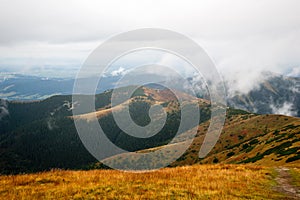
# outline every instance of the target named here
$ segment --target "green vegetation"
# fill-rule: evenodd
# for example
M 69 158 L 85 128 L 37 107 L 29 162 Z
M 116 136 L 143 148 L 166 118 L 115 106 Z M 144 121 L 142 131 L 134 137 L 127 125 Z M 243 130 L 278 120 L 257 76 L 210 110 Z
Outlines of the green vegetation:
M 214 158 L 213 163 L 215 163 L 215 164 L 219 162 L 219 159 L 218 158 Z
M 9 102 L 10 115 L 3 119 L 0 124 L 0 173 L 9 174 L 49 170 L 53 168 L 70 169 L 83 169 L 104 168 L 105 166 L 98 163 L 87 151 L 81 142 L 76 131 L 70 107 L 71 96 L 56 96 L 45 100 L 27 103 L 17 102 Z M 254 163 L 262 164 L 266 161 L 270 165 L 278 163 L 283 164 L 293 164 L 299 162 L 299 138 L 300 124 L 299 119 L 285 116 L 268 115 L 256 115 L 240 110 L 229 108 L 225 126 L 218 142 L 208 156 L 199 160 L 198 153 L 205 135 L 208 129 L 211 112 L 208 102 L 199 101 L 200 117 L 198 133 L 192 144 L 185 154 L 170 166 L 186 165 L 198 163 Z M 177 102 L 169 96 L 169 92 L 138 88 L 128 105 L 130 114 L 135 123 L 141 126 L 145 126 L 151 122 L 148 114 L 150 106 L 159 104 L 163 106 L 167 114 L 166 122 L 161 131 L 157 134 L 148 138 L 135 138 L 123 132 L 117 125 L 110 111 L 97 119 L 110 141 L 119 147 L 132 152 L 137 151 L 151 151 L 151 148 L 157 148 L 170 142 L 178 130 L 181 118 L 181 109 Z M 113 91 L 107 91 L 96 96 L 96 109 L 107 111 L 111 110 L 110 99 Z M 183 105 L 189 113 L 189 117 L 194 118 L 196 101 L 189 101 L 189 97 L 183 96 L 187 99 Z M 189 131 L 199 124 L 190 124 L 179 132 L 181 142 L 191 138 Z M 117 91 L 126 93 L 129 88 L 122 88 Z M 171 148 L 175 148 L 170 152 L 176 152 L 176 144 Z M 168 101 L 162 101 L 165 97 Z M 91 123 L 83 118 L 87 123 Z M 125 160 L 121 162 L 130 162 Z
M 84 147 L 77 134 L 73 119 L 69 117 L 73 115 L 70 109 L 71 96 L 55 96 L 43 101 L 29 102 L 25 103 L 21 102 L 9 102 L 10 115 L 0 122 L 1 131 L 0 138 L 0 173 L 5 174 L 25 172 L 32 172 L 48 170 L 53 168 L 70 169 L 88 169 L 96 165 L 92 165 L 97 162 Z M 174 136 L 177 133 L 180 122 L 180 108 L 171 110 L 167 114 L 167 118 L 166 123 L 159 133 L 149 138 L 136 138 L 129 135 L 120 130 L 113 118 L 111 112 L 99 119 L 99 123 L 109 139 L 116 145 L 129 151 L 135 151 L 160 146 L 168 143 Z M 133 95 L 133 100 L 129 105 L 130 114 L 135 123 L 143 127 L 151 122 L 148 114 L 150 106 L 154 102 L 146 98 L 143 88 L 138 88 Z M 110 107 L 110 99 L 113 91 L 107 91 L 101 94 L 97 95 L 95 103 L 96 109 L 105 109 Z M 200 123 L 210 119 L 210 112 L 209 105 L 203 105 L 200 111 L 201 119 Z M 195 104 L 187 104 L 185 107 L 192 117 L 193 116 Z M 115 91 L 116 95 L 127 92 L 131 87 L 120 88 Z M 191 129 L 199 124 L 192 124 L 183 128 L 179 134 Z M 83 100 L 89 96 L 82 96 Z
M 259 140 L 255 138 L 256 139 L 251 140 L 249 143 L 250 145 L 254 145 L 260 142 L 259 141 Z
M 228 110 L 227 108 L 227 117 L 229 118 L 235 115 L 244 115 L 251 114 L 249 112 L 242 110 L 229 108 Z
M 233 152 L 229 152 L 227 155 L 227 157 L 231 157 L 232 156 L 236 154 Z
M 286 163 L 290 163 L 291 162 L 300 160 L 300 154 L 296 154 L 298 155 L 291 157 L 286 160 Z
M 298 168 L 292 168 L 294 169 L 290 169 L 290 174 L 292 177 L 292 184 L 295 185 L 295 186 L 300 188 L 300 169 Z
M 290 155 L 297 152 L 298 149 L 300 149 L 300 147 L 291 148 L 287 149 L 286 148 L 290 147 L 293 143 L 289 141 L 283 143 L 278 146 L 271 148 L 262 153 L 263 154 L 258 153 L 255 157 L 249 158 L 248 159 L 241 162 L 242 163 L 248 163 L 252 162 L 253 163 L 257 161 L 262 159 L 264 156 L 269 155 L 273 153 L 277 154 L 280 156 Z M 285 162 L 290 162 L 294 161 L 298 159 L 296 155 L 295 157 L 290 158 Z

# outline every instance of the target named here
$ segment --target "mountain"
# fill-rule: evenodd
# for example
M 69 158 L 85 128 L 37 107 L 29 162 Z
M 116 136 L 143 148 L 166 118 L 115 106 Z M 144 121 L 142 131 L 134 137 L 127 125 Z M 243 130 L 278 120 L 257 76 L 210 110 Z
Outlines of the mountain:
M 250 91 L 246 93 L 242 91 L 236 91 L 234 95 L 230 94 L 227 99 L 229 107 L 245 110 L 253 113 L 264 114 L 281 114 L 300 117 L 300 78 L 287 77 L 269 72 L 263 72 L 264 80 Z M 0 99 L 13 100 L 41 100 L 56 95 L 68 95 L 72 94 L 73 90 L 74 79 L 37 77 L 14 74 L 0 74 Z M 151 78 L 147 77 L 130 78 L 132 84 L 139 85 L 139 80 L 143 79 L 155 80 L 162 83 L 166 82 L 170 82 L 173 88 L 182 92 L 192 94 L 192 90 L 196 91 L 197 96 L 205 99 L 209 99 L 209 93 L 206 88 L 205 81 L 197 76 L 186 79 L 173 79 L 166 81 L 166 77 L 158 75 L 151 75 Z M 114 88 L 116 83 L 121 77 L 119 76 L 104 76 L 98 86 L 96 93 L 100 93 Z M 155 89 L 161 89 L 158 84 L 149 84 L 146 86 Z M 226 88 L 230 88 L 232 83 L 230 83 L 225 81 Z
M 65 94 L 69 94 L 72 90 L 73 85 L 74 81 L 72 79 L 54 78 L 48 78 L 32 76 L 15 74 L 0 74 L 0 99 L 17 100 L 30 100 L 45 99 L 49 97 L 54 95 Z
M 72 94 L 73 90 L 74 80 L 73 78 L 53 78 L 41 77 L 25 75 L 6 73 L 0 75 L 0 99 L 13 100 L 40 100 L 45 99 L 52 96 L 59 95 L 68 95 Z M 111 76 L 109 77 L 103 77 L 101 80 L 101 86 L 99 85 L 96 92 L 99 93 L 109 89 L 113 88 L 113 84 L 120 78 L 115 76 Z
M 283 76 L 270 73 L 265 73 L 265 80 L 257 87 L 253 89 L 249 92 L 245 94 L 240 92 L 233 96 L 228 98 L 228 102 L 229 106 L 240 109 L 246 110 L 250 112 L 262 114 L 281 114 L 300 117 L 300 78 L 285 77 Z
M 199 158 L 199 151 L 209 125 L 209 121 L 200 124 L 198 128 L 198 133 L 187 151 L 170 166 L 181 166 L 197 164 L 205 164 L 222 163 L 233 164 L 252 163 L 265 166 L 292 165 L 300 165 L 300 119 L 292 117 L 280 115 L 260 115 L 248 113 L 240 110 L 228 109 L 227 119 L 223 131 L 217 143 L 209 154 L 209 155 L 202 159 Z M 163 156 L 165 157 L 174 155 L 181 146 L 181 142 L 183 142 L 192 139 L 189 130 L 181 135 L 179 140 L 176 143 L 164 146 L 170 154 Z M 132 166 L 124 160 L 129 154 L 130 153 L 126 153 L 126 157 L 123 154 L 117 155 L 107 159 L 106 162 L 111 163 L 119 162 L 114 165 L 125 165 Z M 149 152 L 157 150 L 162 147 L 158 147 L 154 148 L 146 149 L 140 152 Z M 140 161 L 139 165 L 143 166 L 143 162 L 138 157 L 135 159 Z
M 270 166 L 283 165 L 289 163 L 300 163 L 300 119 L 281 115 L 259 115 L 248 113 L 237 113 L 233 110 L 228 113 L 226 122 L 222 133 L 217 144 L 207 157 L 203 159 L 198 159 L 198 163 L 253 163 L 261 165 L 272 165 Z M 196 158 L 197 154 L 194 153 L 198 151 L 198 145 L 193 145 L 186 153 L 186 157 L 181 158 L 182 162 L 191 162 L 190 158 Z M 208 124 L 203 124 L 199 126 L 200 133 L 193 143 L 196 144 L 202 141 L 204 136 L 201 132 L 206 129 Z
M 195 104 L 199 104 L 201 118 L 199 125 L 186 127 L 180 133 L 179 139 L 172 144 L 168 146 L 169 141 L 173 138 L 179 127 L 180 121 L 180 108 L 174 94 L 166 88 L 154 89 L 146 87 L 140 87 L 129 100 L 112 107 L 110 103 L 112 90 L 96 95 L 95 105 L 96 109 L 95 113 L 87 112 L 72 117 L 72 109 L 77 105 L 72 105 L 71 96 L 67 95 L 54 96 L 43 100 L 27 102 L 9 101 L 2 101 L 2 116 L 0 122 L 0 173 L 11 173 L 30 172 L 48 170 L 53 168 L 74 169 L 82 169 L 106 167 L 96 161 L 84 147 L 77 133 L 74 123 L 74 117 L 89 122 L 90 116 L 96 114 L 99 122 L 107 137 L 116 145 L 131 152 L 148 151 L 167 145 L 171 153 L 177 149 L 180 143 L 192 139 L 189 131 L 198 127 L 198 133 L 188 151 L 174 163 L 171 166 L 199 163 L 214 163 L 218 162 L 231 163 L 246 163 L 250 162 L 274 164 L 281 163 L 299 163 L 299 140 L 300 122 L 299 118 L 277 115 L 258 115 L 239 110 L 228 108 L 225 128 L 218 143 L 209 155 L 203 159 L 198 159 L 198 153 L 209 124 L 210 114 L 210 102 L 179 91 L 175 94 L 189 107 L 189 116 L 193 116 Z M 139 125 L 144 126 L 151 122 L 148 113 L 151 105 L 161 105 L 167 114 L 166 122 L 161 131 L 154 136 L 147 138 L 136 138 L 122 132 L 114 120 L 111 111 L 116 110 L 121 113 L 124 107 L 128 105 L 132 119 Z M 120 155 L 113 155 L 107 160 L 122 162 L 122 154 Z M 131 87 L 119 88 L 117 92 L 127 92 Z M 82 95 L 83 102 L 86 95 Z M 4 107 L 7 112 L 3 113 Z
M 13 173 L 25 171 L 37 171 L 55 168 L 85 168 L 96 161 L 87 151 L 82 144 L 79 138 L 72 117 L 72 111 L 71 96 L 54 96 L 44 100 L 28 102 L 5 101 L 7 113 L 0 121 L 0 168 L 2 173 Z M 113 118 L 111 113 L 102 116 L 99 121 L 107 135 L 115 144 L 130 151 L 134 151 L 166 144 L 171 139 L 178 128 L 180 117 L 173 94 L 173 98 L 169 91 L 158 92 L 152 89 L 141 88 L 134 93 L 130 101 L 130 110 L 135 121 L 139 124 L 146 124 L 149 120 L 148 111 L 151 104 L 155 104 L 160 101 L 161 104 L 166 103 L 161 100 L 165 97 L 171 102 L 172 106 L 170 105 L 166 124 L 158 134 L 146 140 L 138 140 L 134 137 L 130 137 L 119 129 Z M 107 91 L 96 96 L 96 110 L 100 110 L 110 109 L 110 99 L 113 91 Z M 209 119 L 209 109 L 202 109 L 202 121 Z M 191 96 L 179 92 L 183 98 L 187 99 Z M 119 92 L 126 92 L 130 87 L 119 89 Z M 209 105 L 203 101 L 203 107 L 209 107 Z M 86 96 L 83 95 L 83 101 Z
M 300 77 L 288 77 L 281 75 L 269 72 L 262 72 L 261 76 L 264 77 L 255 84 L 251 83 L 248 84 L 253 84 L 252 89 L 248 92 L 240 90 L 231 90 L 231 88 L 237 88 L 233 85 L 237 83 L 231 81 L 225 80 L 224 84 L 227 91 L 227 102 L 228 106 L 238 109 L 241 109 L 249 112 L 261 114 L 281 114 L 291 116 L 295 116 L 300 117 Z M 182 80 L 174 81 L 174 86 L 176 89 L 190 93 L 192 89 L 196 92 L 197 96 L 201 98 L 209 99 L 209 92 L 205 84 L 205 80 L 198 76 L 188 78 L 184 83 Z

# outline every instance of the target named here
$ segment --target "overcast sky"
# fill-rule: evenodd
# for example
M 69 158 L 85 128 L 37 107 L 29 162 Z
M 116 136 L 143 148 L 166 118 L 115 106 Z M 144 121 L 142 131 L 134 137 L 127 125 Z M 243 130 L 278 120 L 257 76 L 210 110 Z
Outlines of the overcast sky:
M 300 76 L 300 16 L 299 12 L 300 0 L 227 0 L 185 1 L 166 0 L 162 1 L 124 0 L 117 1 L 113 0 L 106 1 L 94 0 L 67 0 L 63 1 L 53 0 L 36 1 L 32 0 L 1 0 L 0 13 L 0 71 L 12 71 L 36 75 L 53 76 L 73 76 L 91 51 L 104 41 L 114 35 L 127 31 L 140 28 L 162 28 L 172 30 L 183 34 L 194 40 L 207 51 L 208 55 L 213 59 L 224 77 L 232 77 L 241 87 L 245 87 L 252 81 L 256 79 L 261 71 L 269 71 L 292 76 Z

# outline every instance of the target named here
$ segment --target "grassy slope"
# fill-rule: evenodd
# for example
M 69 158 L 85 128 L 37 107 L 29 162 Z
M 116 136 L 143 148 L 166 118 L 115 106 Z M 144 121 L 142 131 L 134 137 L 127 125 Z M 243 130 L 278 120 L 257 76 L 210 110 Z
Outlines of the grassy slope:
M 217 165 L 197 165 L 163 169 L 155 172 L 135 173 L 127 173 L 109 170 L 77 171 L 56 171 L 33 174 L 9 176 L 0 176 L 0 199 L 84 199 L 155 199 L 190 199 L 194 198 L 209 199 L 279 199 L 281 195 L 273 191 L 274 182 L 273 178 L 274 172 L 272 167 L 266 167 L 250 165 L 236 165 L 221 164 Z M 292 162 L 286 163 L 287 159 L 299 156 L 300 119 L 296 118 L 277 115 L 257 115 L 246 113 L 229 113 L 223 132 L 216 146 L 208 156 L 201 161 L 197 156 L 209 122 L 199 125 L 198 134 L 187 152 L 172 165 L 174 166 L 201 163 L 207 164 L 216 161 L 220 163 L 235 163 L 252 162 L 256 164 L 269 166 L 288 165 L 295 167 L 291 172 L 296 184 L 299 179 L 299 171 L 300 161 L 296 160 Z M 190 139 L 189 131 L 181 135 L 181 140 Z M 168 146 L 171 153 L 179 148 L 174 144 Z
M 300 153 L 300 118 L 289 117 L 280 115 L 262 115 L 256 116 L 251 114 L 233 118 L 228 120 L 227 121 L 221 137 L 218 143 L 208 157 L 201 161 L 203 163 L 207 163 L 212 162 L 216 157 L 220 162 L 227 163 L 254 163 L 262 165 L 268 165 L 272 166 L 289 164 L 287 165 L 300 164 L 299 159 L 292 162 L 287 162 L 288 158 L 297 157 Z
M 265 166 L 280 166 L 278 165 L 300 166 L 300 160 L 295 159 L 291 162 L 286 162 L 292 158 L 297 158 L 300 154 L 300 119 L 298 118 L 279 115 L 271 115 L 237 114 L 232 115 L 229 113 L 222 133 L 217 143 L 208 156 L 203 159 L 198 159 L 198 153 L 205 135 L 209 122 L 201 124 L 198 129 L 198 134 L 187 151 L 175 162 L 170 165 L 173 166 L 180 166 L 189 165 L 197 163 L 207 164 L 218 163 L 253 163 Z M 191 139 L 189 130 L 179 137 L 177 144 L 168 145 L 164 146 L 169 153 L 164 155 L 164 158 L 176 155 L 178 149 L 180 149 L 180 141 L 184 141 Z M 123 155 L 119 155 L 109 159 L 111 163 L 115 162 L 119 163 L 124 161 L 123 165 L 127 161 L 123 159 Z M 142 152 L 152 151 L 162 148 L 160 147 L 141 151 Z M 153 158 L 154 161 L 159 159 Z
M 273 190 L 274 183 L 271 177 L 273 172 L 271 168 L 247 165 L 196 165 L 192 166 L 172 168 L 168 168 L 153 172 L 132 173 L 109 170 L 75 171 L 55 171 L 33 174 L 6 176 L 0 176 L 0 199 L 84 199 L 185 199 L 278 199 L 283 196 Z
M 241 115 L 229 116 L 226 121 L 223 131 L 218 142 L 208 156 L 202 160 L 198 160 L 197 156 L 204 137 L 204 132 L 206 132 L 208 124 L 200 125 L 198 137 L 196 137 L 193 143 L 187 152 L 175 163 L 172 165 L 181 165 L 190 164 L 193 162 L 198 162 L 206 164 L 215 162 L 217 161 L 223 163 L 253 163 L 272 166 L 289 164 L 288 165 L 300 165 L 300 160 L 296 160 L 292 162 L 286 163 L 287 159 L 296 156 L 300 154 L 300 119 L 296 118 L 279 115 L 263 115 L 245 114 Z
M 216 162 L 221 163 L 253 163 L 270 166 L 283 165 L 300 165 L 300 119 L 281 115 L 258 115 L 249 113 L 239 110 L 229 109 L 223 131 L 220 138 L 214 148 L 206 158 L 201 161 L 198 157 L 198 153 L 205 135 L 209 126 L 209 122 L 200 124 L 198 128 L 198 135 L 194 140 L 188 151 L 185 152 L 183 156 L 170 166 L 186 165 L 198 163 L 209 164 Z M 168 100 L 172 100 L 168 91 L 159 93 L 151 89 L 144 88 L 144 92 L 146 96 L 150 96 L 157 101 Z M 180 144 L 175 144 L 164 146 L 168 149 L 169 155 L 164 155 L 168 157 L 176 154 Z M 190 130 L 178 137 L 178 142 L 185 141 L 191 139 Z M 111 162 L 122 162 L 122 155 L 113 157 Z M 177 110 L 170 102 L 166 108 L 168 111 Z M 190 100 L 191 97 L 180 94 L 181 98 L 185 100 Z M 198 99 L 200 105 L 205 105 L 210 102 L 204 102 Z M 153 151 L 161 147 L 150 149 L 144 151 Z M 195 101 L 185 101 L 189 104 Z

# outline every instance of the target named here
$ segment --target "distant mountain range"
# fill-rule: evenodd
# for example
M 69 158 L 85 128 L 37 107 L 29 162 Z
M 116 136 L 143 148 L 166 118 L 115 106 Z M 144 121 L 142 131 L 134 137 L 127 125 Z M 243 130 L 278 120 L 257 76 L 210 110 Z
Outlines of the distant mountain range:
M 257 87 L 249 92 L 245 94 L 240 92 L 232 97 L 228 98 L 228 102 L 229 106 L 240 109 L 246 110 L 250 112 L 262 114 L 280 114 L 300 117 L 300 78 L 296 78 L 286 77 L 269 73 L 266 73 L 266 79 Z
M 151 151 L 166 145 L 169 151 L 168 156 L 174 155 L 182 142 L 193 139 L 190 134 L 190 130 L 197 128 L 198 132 L 189 149 L 175 162 L 171 166 L 184 165 L 198 163 L 251 163 L 275 165 L 279 163 L 284 164 L 289 163 L 296 164 L 300 162 L 300 150 L 299 146 L 300 138 L 300 119 L 281 115 L 259 115 L 236 109 L 228 108 L 225 126 L 221 136 L 216 146 L 206 158 L 199 160 L 198 153 L 209 124 L 210 116 L 210 102 L 204 99 L 194 97 L 182 92 L 177 91 L 185 106 L 191 107 L 189 116 L 193 116 L 195 103 L 200 106 L 200 117 L 199 126 L 187 127 L 179 133 L 179 139 L 170 145 L 167 145 L 179 128 L 180 120 L 180 108 L 176 99 L 169 90 L 164 88 L 156 89 L 141 87 L 133 95 L 130 100 L 111 107 L 112 90 L 96 95 L 95 103 L 96 113 L 84 113 L 76 116 L 72 116 L 73 107 L 70 95 L 53 96 L 44 100 L 27 102 L 9 101 L 1 101 L 2 106 L 7 112 L 2 115 L 0 122 L 0 173 L 16 173 L 48 170 L 52 168 L 79 169 L 101 168 L 105 167 L 94 158 L 85 148 L 80 140 L 74 125 L 74 117 L 90 123 L 90 116 L 95 114 L 108 139 L 121 148 L 132 152 Z M 111 112 L 114 109 L 121 113 L 127 104 L 132 118 L 138 124 L 143 126 L 148 124 L 150 119 L 148 115 L 150 105 L 161 105 L 167 113 L 167 120 L 162 130 L 157 134 L 148 138 L 137 138 L 130 136 L 122 131 L 115 122 Z M 121 153 L 107 158 L 108 162 L 127 164 Z M 124 87 L 119 92 L 125 92 L 131 87 Z
M 13 100 L 38 100 L 45 99 L 52 96 L 57 95 L 70 95 L 73 91 L 74 79 L 66 78 L 49 78 L 32 76 L 16 74 L 9 74 L 0 74 L 0 99 Z M 108 89 L 113 88 L 113 84 L 117 81 L 119 77 L 112 76 L 110 77 L 105 77 L 101 79 L 101 85 L 95 93 L 100 93 Z
M 67 94 L 71 94 L 74 82 L 75 81 L 71 79 L 53 78 L 47 78 L 32 76 L 21 75 L 15 74 L 1 74 L 0 83 L 0 98 L 10 100 L 32 100 L 45 99 L 51 96 L 56 95 Z
M 229 106 L 254 113 L 263 114 L 281 114 L 300 117 L 300 78 L 293 78 L 265 72 L 265 80 L 249 92 L 237 91 L 234 95 L 228 96 L 227 102 Z M 74 79 L 54 78 L 49 78 L 29 76 L 14 74 L 0 74 L 0 99 L 13 100 L 38 100 L 45 99 L 51 96 L 58 95 L 68 95 L 72 94 L 73 90 Z M 190 84 L 195 90 L 198 97 L 209 99 L 209 93 L 205 85 L 201 79 L 193 77 L 186 80 L 172 80 L 172 86 L 176 89 L 188 93 L 190 89 L 188 86 Z M 115 84 L 120 78 L 119 76 L 107 76 L 102 78 L 97 90 L 96 93 L 100 93 L 106 90 L 114 88 Z M 152 78 L 158 80 L 165 80 L 164 78 L 157 75 Z M 148 87 L 154 88 L 159 86 L 151 83 Z M 230 88 L 230 84 L 225 82 L 226 87 Z M 132 84 L 134 84 L 134 78 L 132 78 Z

